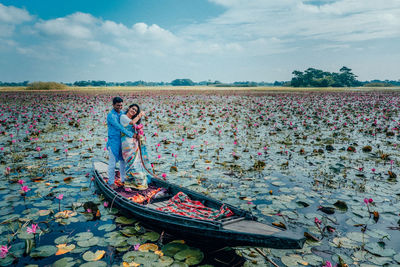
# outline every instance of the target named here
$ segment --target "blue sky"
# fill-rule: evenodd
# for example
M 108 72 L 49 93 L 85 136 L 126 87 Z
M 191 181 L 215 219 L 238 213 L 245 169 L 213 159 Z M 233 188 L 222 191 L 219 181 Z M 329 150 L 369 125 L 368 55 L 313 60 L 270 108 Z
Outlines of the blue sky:
M 142 0 L 95 1 L 0 0 L 0 81 L 48 81 L 71 82 L 80 80 L 133 81 L 139 80 L 152 81 L 171 81 L 177 78 L 189 78 L 194 81 L 219 80 L 223 82 L 244 81 L 260 81 L 291 80 L 293 70 L 303 70 L 310 67 L 337 72 L 343 66 L 350 67 L 360 80 L 383 79 L 400 80 L 400 0 L 324 0 L 282 0 L 278 1 L 256 0 Z

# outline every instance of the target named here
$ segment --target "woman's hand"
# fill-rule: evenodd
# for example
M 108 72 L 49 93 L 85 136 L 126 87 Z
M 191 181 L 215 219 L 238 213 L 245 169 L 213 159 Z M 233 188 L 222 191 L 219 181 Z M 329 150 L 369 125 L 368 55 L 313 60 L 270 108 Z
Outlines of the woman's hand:
M 141 118 L 141 117 L 145 116 L 145 112 L 143 111 L 141 111 L 138 116 Z

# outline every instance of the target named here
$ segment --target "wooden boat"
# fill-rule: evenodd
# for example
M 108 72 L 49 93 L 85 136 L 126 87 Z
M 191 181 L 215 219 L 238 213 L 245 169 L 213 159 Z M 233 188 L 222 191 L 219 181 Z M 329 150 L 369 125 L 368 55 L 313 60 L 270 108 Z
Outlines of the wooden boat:
M 187 238 L 192 238 L 195 240 L 203 240 L 205 239 L 214 245 L 239 246 L 248 246 L 263 247 L 283 249 L 297 249 L 303 246 L 305 239 L 301 234 L 292 232 L 262 223 L 258 222 L 256 217 L 249 212 L 221 202 L 217 200 L 204 195 L 168 182 L 153 176 L 152 179 L 152 184 L 162 188 L 166 188 L 169 195 L 168 199 L 164 198 L 156 199 L 152 202 L 148 204 L 138 204 L 120 194 L 106 183 L 108 164 L 98 161 L 93 163 L 96 184 L 99 190 L 112 205 L 122 211 L 166 232 Z M 165 206 L 171 197 L 179 192 L 183 192 L 193 200 L 198 200 L 208 207 L 218 209 L 223 205 L 227 206 L 235 214 L 229 217 L 211 221 L 192 218 L 185 216 L 157 210 L 157 208 Z
M 158 187 L 167 189 L 168 196 L 154 200 L 147 204 L 139 204 L 134 202 L 111 188 L 104 179 L 108 179 L 108 165 L 100 161 L 94 161 L 93 166 L 95 177 L 95 182 L 99 190 L 112 205 L 127 214 L 133 216 L 149 225 L 186 239 L 199 240 L 205 241 L 212 245 L 231 246 L 247 246 L 264 247 L 282 249 L 297 249 L 303 246 L 305 239 L 303 235 L 258 222 L 256 217 L 249 212 L 228 204 L 225 204 L 217 200 L 204 195 L 168 182 L 151 173 L 145 168 L 148 173 L 152 178 L 152 184 Z M 215 209 L 220 209 L 223 205 L 231 210 L 234 215 L 216 220 L 211 220 L 197 219 L 169 212 L 159 211 L 158 208 L 166 206 L 170 198 L 180 192 L 185 193 L 190 199 L 199 201 L 206 206 Z

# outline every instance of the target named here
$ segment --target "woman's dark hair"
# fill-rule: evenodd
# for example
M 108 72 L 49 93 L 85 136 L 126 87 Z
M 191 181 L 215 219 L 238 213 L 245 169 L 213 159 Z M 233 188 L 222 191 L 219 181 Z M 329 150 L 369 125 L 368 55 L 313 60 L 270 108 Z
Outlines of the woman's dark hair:
M 139 105 L 135 104 L 131 104 L 128 108 L 126 112 L 127 113 L 129 109 L 133 107 L 137 107 L 137 111 L 136 113 L 132 118 L 132 119 L 136 118 L 139 114 L 140 113 L 140 109 Z M 136 123 L 136 124 L 140 124 L 141 123 L 141 119 L 139 119 Z

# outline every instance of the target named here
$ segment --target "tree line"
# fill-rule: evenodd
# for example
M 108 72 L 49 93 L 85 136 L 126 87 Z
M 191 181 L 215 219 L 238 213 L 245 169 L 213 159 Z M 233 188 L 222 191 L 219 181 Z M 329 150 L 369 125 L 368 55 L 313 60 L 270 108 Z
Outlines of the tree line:
M 205 86 L 228 87 L 246 87 L 269 86 L 307 87 L 342 87 L 365 86 L 381 87 L 392 86 L 400 86 L 400 79 L 396 81 L 392 80 L 381 80 L 361 81 L 357 80 L 357 75 L 354 74 L 350 68 L 344 66 L 337 72 L 329 72 L 313 68 L 309 68 L 304 71 L 295 70 L 292 72 L 293 76 L 290 81 L 276 81 L 272 83 L 266 82 L 242 81 L 238 81 L 231 83 L 223 83 L 217 80 L 213 81 L 209 80 L 205 81 L 195 82 L 188 78 L 180 79 L 176 79 L 170 82 L 149 82 L 140 80 L 138 81 L 114 82 L 109 82 L 101 80 L 76 81 L 72 83 L 60 83 L 68 86 L 85 87 L 96 87 L 119 86 Z M 18 82 L 0 82 L 0 87 L 7 87 L 22 86 L 26 87 L 32 84 L 28 81 Z

